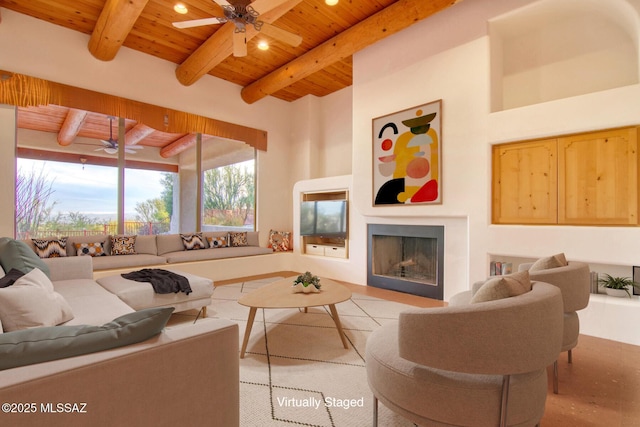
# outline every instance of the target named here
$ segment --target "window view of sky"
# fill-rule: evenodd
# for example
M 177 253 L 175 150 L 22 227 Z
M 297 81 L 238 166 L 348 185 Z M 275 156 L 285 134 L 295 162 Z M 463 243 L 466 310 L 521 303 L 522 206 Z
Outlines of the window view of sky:
M 83 165 L 79 164 L 25 159 L 17 158 L 17 166 L 19 173 L 30 176 L 32 169 L 38 175 L 42 169 L 44 176 L 48 182 L 52 182 L 53 193 L 50 200 L 56 202 L 53 211 L 57 213 L 80 212 L 88 216 L 103 219 L 117 219 L 117 168 L 87 164 Z M 125 174 L 125 216 L 127 220 L 135 220 L 135 204 L 159 197 L 163 189 L 161 184 L 162 172 L 132 169 L 126 169 Z

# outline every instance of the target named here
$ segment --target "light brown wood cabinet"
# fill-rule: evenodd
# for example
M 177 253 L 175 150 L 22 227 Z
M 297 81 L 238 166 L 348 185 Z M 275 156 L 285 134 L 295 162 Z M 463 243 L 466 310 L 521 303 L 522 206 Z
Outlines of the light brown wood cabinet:
M 493 147 L 493 180 L 492 222 L 498 224 L 552 224 L 575 225 L 638 225 L 638 168 L 637 127 L 629 127 L 560 137 L 542 140 L 501 144 Z
M 558 142 L 554 139 L 505 144 L 493 147 L 493 223 L 502 224 L 557 224 L 557 171 L 556 146 Z
M 558 138 L 558 163 L 559 197 L 558 223 L 563 224 L 580 224 L 611 225 L 638 224 L 638 179 L 637 128 L 632 128 L 619 129 Z

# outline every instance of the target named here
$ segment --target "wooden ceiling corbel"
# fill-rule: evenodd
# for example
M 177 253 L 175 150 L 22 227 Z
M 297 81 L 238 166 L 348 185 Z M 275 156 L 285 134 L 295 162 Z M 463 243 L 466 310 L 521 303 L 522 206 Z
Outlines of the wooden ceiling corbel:
M 232 22 L 227 22 L 207 40 L 201 45 L 181 64 L 176 69 L 175 73 L 178 80 L 182 85 L 189 86 L 196 82 L 203 76 L 209 72 L 228 57 L 233 54 L 233 41 L 235 26 Z M 303 0 L 287 0 L 277 7 L 260 15 L 260 20 L 271 24 L 301 2 Z M 245 35 L 247 42 L 259 33 L 251 26 L 247 26 Z
M 461 0 L 400 0 L 384 9 L 337 35 L 331 39 L 295 59 L 269 74 L 243 88 L 241 94 L 244 101 L 250 104 L 289 86 L 334 63 L 349 57 L 355 53 L 430 16 L 451 6 Z
M 88 46 L 90 53 L 98 59 L 105 61 L 109 61 L 113 59 L 124 42 L 149 0 L 107 0 L 102 10 L 92 33 Z

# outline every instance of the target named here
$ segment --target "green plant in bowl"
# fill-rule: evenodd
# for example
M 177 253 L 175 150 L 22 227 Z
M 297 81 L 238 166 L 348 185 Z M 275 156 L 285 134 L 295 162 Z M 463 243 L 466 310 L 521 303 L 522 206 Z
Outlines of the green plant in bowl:
M 630 298 L 631 296 L 629 289 L 635 287 L 640 289 L 640 284 L 634 282 L 631 278 L 627 277 L 618 277 L 605 274 L 604 277 L 597 279 L 600 286 L 606 289 L 621 290 L 625 291 Z

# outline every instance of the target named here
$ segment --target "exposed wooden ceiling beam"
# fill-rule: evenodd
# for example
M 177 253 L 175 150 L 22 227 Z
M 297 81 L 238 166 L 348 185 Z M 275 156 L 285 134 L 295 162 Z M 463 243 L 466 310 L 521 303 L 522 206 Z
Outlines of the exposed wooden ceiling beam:
M 355 53 L 430 16 L 451 6 L 461 0 L 399 0 L 376 14 L 371 16 L 269 74 L 242 89 L 241 94 L 244 101 L 250 104 L 293 84 L 330 65 L 351 56 Z
M 88 111 L 73 109 L 70 108 L 57 136 L 58 145 L 67 146 L 71 144 L 77 136 L 83 125 L 87 117 Z
M 181 84 L 188 86 L 196 82 L 203 76 L 209 72 L 233 53 L 233 41 L 235 26 L 232 22 L 227 22 L 208 39 L 180 65 L 176 69 L 175 73 L 177 78 Z M 282 16 L 303 0 L 287 0 L 279 6 L 271 10 L 260 15 L 260 19 L 265 22 L 272 23 Z M 259 33 L 251 26 L 247 26 L 245 35 L 247 42 Z
M 125 145 L 134 145 L 138 143 L 156 131 L 152 128 L 143 124 L 138 124 L 128 131 L 125 135 Z
M 184 151 L 192 146 L 196 144 L 196 133 L 191 133 L 167 145 L 160 150 L 160 156 L 164 158 L 168 158 L 180 153 Z
M 98 59 L 105 61 L 109 61 L 114 58 L 149 0 L 107 0 L 97 21 L 89 42 L 88 48 L 92 55 Z

